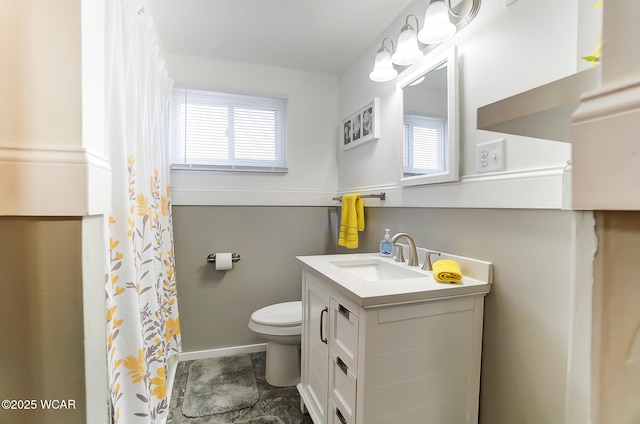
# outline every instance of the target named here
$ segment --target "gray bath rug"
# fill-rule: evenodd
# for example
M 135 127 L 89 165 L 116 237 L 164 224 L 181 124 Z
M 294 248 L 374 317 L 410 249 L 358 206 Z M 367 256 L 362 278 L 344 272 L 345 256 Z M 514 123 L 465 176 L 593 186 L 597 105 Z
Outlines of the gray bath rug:
M 264 416 L 255 418 L 245 421 L 240 421 L 234 423 L 236 424 L 284 424 L 284 422 L 279 418 L 275 416 Z
M 250 357 L 248 354 L 198 360 L 190 365 L 182 407 L 182 414 L 187 417 L 199 417 L 223 413 L 246 408 L 253 406 L 260 399 Z

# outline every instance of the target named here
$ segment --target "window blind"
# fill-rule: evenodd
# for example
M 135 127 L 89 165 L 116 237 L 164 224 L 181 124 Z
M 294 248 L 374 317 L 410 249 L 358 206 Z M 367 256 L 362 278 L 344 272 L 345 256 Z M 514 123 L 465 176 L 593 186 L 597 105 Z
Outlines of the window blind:
M 439 118 L 414 115 L 405 115 L 403 129 L 403 170 L 405 174 L 425 174 L 441 172 L 445 171 L 446 155 L 444 141 L 446 137 L 446 121 Z
M 171 142 L 172 169 L 201 169 L 280 172 L 287 172 L 286 141 L 286 112 L 287 100 L 283 98 L 250 96 L 180 88 L 174 88 L 172 97 Z

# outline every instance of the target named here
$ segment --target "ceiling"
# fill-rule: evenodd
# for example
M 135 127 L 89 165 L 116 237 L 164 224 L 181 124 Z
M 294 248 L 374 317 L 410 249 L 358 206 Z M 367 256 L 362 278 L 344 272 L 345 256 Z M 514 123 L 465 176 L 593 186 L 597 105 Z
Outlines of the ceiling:
M 414 0 L 149 0 L 149 6 L 163 51 L 182 54 L 208 57 L 341 75 L 362 53 L 403 11 Z

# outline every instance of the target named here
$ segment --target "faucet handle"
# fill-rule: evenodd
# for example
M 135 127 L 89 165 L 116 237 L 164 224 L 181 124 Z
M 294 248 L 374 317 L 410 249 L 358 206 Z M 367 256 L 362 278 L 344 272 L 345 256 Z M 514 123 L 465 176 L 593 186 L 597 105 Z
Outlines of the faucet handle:
M 427 251 L 425 256 L 425 260 L 423 265 L 422 268 L 423 270 L 432 271 L 431 255 L 435 255 L 439 256 L 442 254 L 439 252 L 431 251 Z
M 403 254 L 403 250 L 401 245 L 393 243 L 393 247 L 397 247 L 397 252 L 398 252 L 395 259 L 396 262 L 405 262 L 405 260 Z

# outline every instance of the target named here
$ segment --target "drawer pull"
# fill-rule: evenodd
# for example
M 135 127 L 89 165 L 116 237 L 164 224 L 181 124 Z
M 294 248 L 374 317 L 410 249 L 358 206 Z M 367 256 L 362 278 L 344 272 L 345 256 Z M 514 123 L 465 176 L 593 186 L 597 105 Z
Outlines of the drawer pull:
M 340 411 L 338 407 L 336 407 L 336 412 L 335 410 L 336 415 L 342 424 L 348 424 L 346 420 Z
M 337 366 L 341 369 L 344 374 L 347 375 L 348 369 L 347 365 L 342 361 L 340 357 L 337 357 L 336 362 Z
M 324 337 L 324 319 L 325 313 L 329 312 L 328 311 L 328 307 L 326 307 L 321 311 L 320 318 L 320 338 L 323 343 L 327 344 L 328 341 L 326 337 Z
M 350 316 L 350 312 L 348 309 L 341 305 L 339 305 L 338 310 L 340 314 L 344 316 L 348 321 Z

